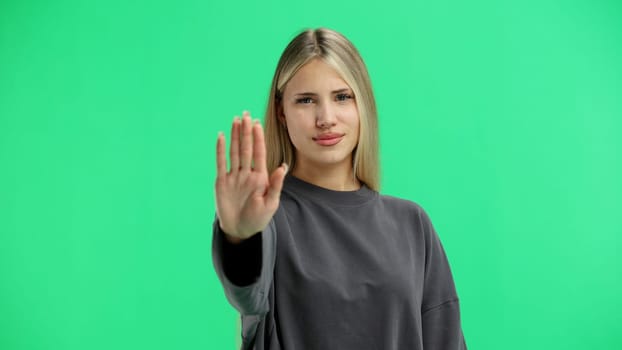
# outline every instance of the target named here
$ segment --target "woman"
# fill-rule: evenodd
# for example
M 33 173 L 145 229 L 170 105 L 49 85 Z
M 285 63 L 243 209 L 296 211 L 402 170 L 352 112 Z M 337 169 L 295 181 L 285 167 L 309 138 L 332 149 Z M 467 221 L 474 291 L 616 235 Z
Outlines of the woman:
M 261 124 L 244 111 L 241 119 L 235 118 L 231 128 L 230 167 L 227 171 L 224 136 L 219 134 L 217 143 L 216 218 L 214 225 L 213 257 L 216 270 L 229 301 L 242 315 L 242 349 L 466 349 L 460 323 L 459 305 L 449 265 L 438 237 L 426 213 L 416 203 L 379 194 L 378 136 L 376 107 L 367 70 L 356 48 L 339 33 L 327 29 L 306 30 L 292 40 L 281 56 L 274 76 L 267 109 L 265 139 Z

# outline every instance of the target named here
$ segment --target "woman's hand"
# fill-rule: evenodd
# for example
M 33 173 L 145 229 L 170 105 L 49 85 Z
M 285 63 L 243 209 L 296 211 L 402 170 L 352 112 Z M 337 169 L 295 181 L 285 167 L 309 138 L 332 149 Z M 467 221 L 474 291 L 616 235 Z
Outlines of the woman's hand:
M 215 187 L 215 191 L 217 211 L 220 227 L 230 242 L 238 243 L 265 229 L 278 207 L 283 181 L 288 167 L 285 163 L 268 176 L 266 164 L 266 151 L 262 126 L 258 120 L 252 121 L 248 112 L 244 112 L 241 122 L 237 116 L 233 121 L 231 131 L 230 160 L 230 170 L 227 171 L 225 151 L 226 147 L 225 137 L 222 133 L 218 135 L 217 146 L 217 177 Z

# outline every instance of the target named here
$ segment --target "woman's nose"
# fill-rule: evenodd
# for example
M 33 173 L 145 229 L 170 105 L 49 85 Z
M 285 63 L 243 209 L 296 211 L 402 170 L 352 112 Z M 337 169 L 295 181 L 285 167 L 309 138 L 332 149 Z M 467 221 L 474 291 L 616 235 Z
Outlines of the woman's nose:
M 320 128 L 325 129 L 332 127 L 336 124 L 336 118 L 335 111 L 329 103 L 324 103 L 319 105 L 318 105 L 316 113 L 316 126 Z

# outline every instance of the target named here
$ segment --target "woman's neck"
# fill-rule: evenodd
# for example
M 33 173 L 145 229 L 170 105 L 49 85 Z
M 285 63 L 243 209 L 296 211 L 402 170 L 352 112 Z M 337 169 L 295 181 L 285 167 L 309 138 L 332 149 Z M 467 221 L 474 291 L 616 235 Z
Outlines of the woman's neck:
M 360 181 L 355 178 L 352 167 L 348 165 L 345 166 L 341 165 L 320 167 L 314 166 L 305 166 L 301 164 L 297 164 L 290 174 L 306 182 L 313 184 L 317 186 L 336 191 L 352 191 L 360 189 L 361 185 Z

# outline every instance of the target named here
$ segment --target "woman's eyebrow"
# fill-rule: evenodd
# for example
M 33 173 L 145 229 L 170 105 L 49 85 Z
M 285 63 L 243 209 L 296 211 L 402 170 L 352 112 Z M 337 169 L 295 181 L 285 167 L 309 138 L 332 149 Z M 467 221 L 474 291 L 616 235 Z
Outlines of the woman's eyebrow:
M 351 90 L 348 88 L 343 88 L 338 90 L 332 91 L 333 94 L 340 93 L 348 92 Z
M 297 93 L 294 95 L 298 96 L 302 95 L 309 96 L 316 96 L 319 94 L 312 92 L 300 92 L 302 93 Z M 335 90 L 330 93 L 332 94 L 334 94 L 348 92 L 351 90 L 348 88 L 343 88 L 341 89 Z

